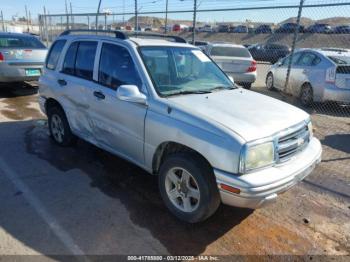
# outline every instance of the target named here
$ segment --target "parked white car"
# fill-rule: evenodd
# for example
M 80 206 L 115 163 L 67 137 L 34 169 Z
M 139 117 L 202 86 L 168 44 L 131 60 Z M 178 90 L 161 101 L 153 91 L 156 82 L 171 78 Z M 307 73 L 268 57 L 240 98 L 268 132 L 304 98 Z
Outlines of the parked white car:
M 320 102 L 333 101 L 350 104 L 350 50 L 333 48 L 327 48 L 323 49 L 301 49 L 296 51 L 292 59 L 290 76 L 289 81 L 289 88 L 285 90 L 286 77 L 288 66 L 291 56 L 285 58 L 273 65 L 267 75 L 266 81 L 267 89 L 273 89 L 284 90 L 300 98 L 301 103 L 305 106 L 308 106 L 314 102 Z
M 257 67 L 256 62 L 251 55 L 247 48 L 241 45 L 230 44 L 222 43 L 211 43 L 202 47 L 206 54 L 209 55 L 226 74 L 233 77 L 235 83 L 242 85 L 245 88 L 250 89 L 252 84 L 256 81 L 257 75 Z
M 136 39 L 117 31 L 115 37 L 90 34 L 72 34 L 67 30 L 52 44 L 43 75 L 40 79 L 40 107 L 48 117 L 48 126 L 52 139 L 60 146 L 72 145 L 78 137 L 125 159 L 158 176 L 160 193 L 166 205 L 173 214 L 182 220 L 193 223 L 206 219 L 216 211 L 220 203 L 247 208 L 257 208 L 276 200 L 278 195 L 305 178 L 321 160 L 321 144 L 313 135 L 310 117 L 306 112 L 283 102 L 263 95 L 236 87 L 226 74 L 206 55 L 198 48 L 188 44 L 182 38 L 171 36 L 158 36 L 168 38 L 176 42 L 150 38 L 148 34 L 139 32 Z

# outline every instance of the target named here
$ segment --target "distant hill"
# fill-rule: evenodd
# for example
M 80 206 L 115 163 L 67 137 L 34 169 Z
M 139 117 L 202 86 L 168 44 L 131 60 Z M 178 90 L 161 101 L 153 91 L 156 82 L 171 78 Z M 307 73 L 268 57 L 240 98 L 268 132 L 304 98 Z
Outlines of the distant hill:
M 301 17 L 301 24 L 305 26 L 305 25 L 307 26 L 311 25 L 315 23 L 315 21 L 309 18 L 305 17 Z M 281 24 L 290 23 L 296 23 L 297 19 L 296 17 L 292 17 L 290 18 L 289 18 L 279 23 L 281 26 Z
M 309 26 L 316 23 L 326 23 L 332 25 L 337 25 L 350 24 L 350 17 L 334 17 L 318 20 L 313 20 L 306 17 L 301 17 L 301 24 L 305 26 Z M 138 19 L 139 24 L 142 27 L 147 26 L 151 26 L 157 28 L 161 26 L 164 26 L 165 22 L 164 18 L 148 16 L 139 16 Z M 190 26 L 192 25 L 192 21 L 188 20 L 182 20 L 168 19 L 168 25 L 178 24 L 182 24 Z M 279 25 L 286 23 L 295 23 L 297 19 L 296 17 L 291 17 L 287 19 L 276 24 Z M 135 17 L 132 17 L 126 22 L 134 26 L 135 21 Z M 231 21 L 233 22 L 225 22 L 225 24 L 230 24 L 235 25 L 242 24 L 242 23 Z M 263 24 L 263 22 L 255 23 L 257 22 L 249 22 L 249 24 L 254 25 Z M 198 21 L 199 24 L 205 24 L 202 22 Z M 122 23 L 117 23 L 120 24 Z M 270 23 L 265 23 L 268 24 Z
M 165 24 L 165 20 L 164 18 L 145 16 L 138 16 L 138 22 L 141 26 L 144 25 L 151 25 L 154 27 L 159 27 L 164 25 Z M 192 21 L 186 20 L 178 20 L 168 19 L 168 24 L 181 24 L 188 25 L 188 26 L 192 25 Z M 131 17 L 127 22 L 133 25 L 135 22 L 135 17 Z
M 331 25 L 335 25 L 350 24 L 350 17 L 332 17 L 334 18 L 330 18 L 319 20 L 316 22 L 322 23 L 326 23 Z
M 334 17 L 318 20 L 313 20 L 309 18 L 303 17 L 301 19 L 301 24 L 305 26 L 309 26 L 316 23 L 323 23 L 333 25 L 337 25 L 350 24 L 350 17 Z M 296 17 L 291 17 L 279 23 L 279 24 L 290 23 L 295 23 L 297 19 Z

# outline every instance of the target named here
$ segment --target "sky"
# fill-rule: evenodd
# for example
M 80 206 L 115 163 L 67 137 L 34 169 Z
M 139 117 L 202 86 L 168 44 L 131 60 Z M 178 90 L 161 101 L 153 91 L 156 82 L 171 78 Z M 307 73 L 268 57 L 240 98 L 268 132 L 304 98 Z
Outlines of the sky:
M 279 22 L 290 17 L 296 17 L 298 9 L 273 9 L 269 10 L 257 10 L 241 11 L 219 12 L 198 12 L 198 20 L 205 22 L 221 22 L 234 21 L 243 22 L 247 19 L 257 22 Z M 65 14 L 65 0 L 1 0 L 0 8 L 3 12 L 5 19 L 9 19 L 14 15 L 25 16 L 25 4 L 30 11 L 33 18 L 37 18 L 38 14 L 42 14 L 44 5 L 50 14 Z M 208 10 L 219 9 L 265 6 L 298 5 L 301 0 L 198 0 L 198 9 Z M 304 9 L 303 16 L 313 19 L 319 19 L 338 16 L 350 17 L 350 0 L 305 0 L 305 4 L 349 3 L 345 6 L 308 8 Z M 134 12 L 134 0 L 102 0 L 101 10 L 109 10 L 115 13 Z M 69 6 L 71 2 L 73 13 L 92 13 L 97 11 L 98 0 L 67 0 Z M 138 12 L 159 11 L 165 11 L 166 0 L 138 0 Z M 169 0 L 169 11 L 180 10 L 193 10 L 194 0 Z M 181 19 L 188 20 L 192 19 L 192 13 L 178 13 L 174 14 L 169 14 L 169 18 L 174 19 Z M 117 16 L 113 18 L 120 21 L 123 16 Z M 152 16 L 164 17 L 164 13 Z M 132 16 L 124 16 L 127 19 Z

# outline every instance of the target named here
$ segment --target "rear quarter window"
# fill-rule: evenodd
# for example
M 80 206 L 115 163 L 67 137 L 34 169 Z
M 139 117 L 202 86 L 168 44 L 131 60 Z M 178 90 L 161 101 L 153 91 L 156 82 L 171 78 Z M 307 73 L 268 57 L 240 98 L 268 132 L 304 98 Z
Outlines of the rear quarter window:
M 249 51 L 245 48 L 241 47 L 228 47 L 218 46 L 214 46 L 211 50 L 210 54 L 213 56 L 219 56 L 238 57 L 244 57 L 248 58 L 252 56 L 251 55 Z
M 51 70 L 55 70 L 56 67 L 62 51 L 64 46 L 65 46 L 66 40 L 59 40 L 55 42 L 51 48 L 46 61 L 46 68 L 50 69 Z

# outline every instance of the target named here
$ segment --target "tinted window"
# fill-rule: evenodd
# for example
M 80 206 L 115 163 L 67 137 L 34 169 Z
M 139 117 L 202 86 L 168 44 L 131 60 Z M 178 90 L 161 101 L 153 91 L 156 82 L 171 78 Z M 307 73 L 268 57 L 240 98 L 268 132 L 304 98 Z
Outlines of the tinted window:
M 78 45 L 79 45 L 78 42 L 73 42 L 75 43 L 72 43 L 67 51 L 64 62 L 62 72 L 68 74 L 72 74 L 72 76 L 75 72 L 75 61 Z
M 46 48 L 37 38 L 29 36 L 17 36 L 13 35 L 15 36 L 0 36 L 0 48 L 25 48 L 42 49 Z
M 295 53 L 292 59 L 292 65 L 298 64 L 297 63 L 301 55 L 301 53 Z M 284 65 L 288 66 L 290 60 L 292 56 L 289 56 L 285 58 L 283 64 Z
M 288 47 L 286 46 L 274 44 L 269 44 L 265 46 L 266 49 L 277 50 L 277 49 L 282 50 L 288 50 Z
M 249 52 L 246 48 L 237 47 L 219 46 L 214 46 L 211 50 L 211 55 L 214 56 L 219 56 L 244 57 L 251 57 L 250 53 Z
M 79 45 L 76 57 L 75 70 L 75 74 L 76 76 L 90 80 L 93 78 L 93 72 L 95 57 L 97 46 L 97 42 L 87 42 L 83 41 L 85 42 L 80 42 Z
M 333 56 L 328 56 L 328 58 L 329 58 L 334 62 L 337 64 L 350 64 L 350 56 L 339 56 L 335 55 Z
M 61 53 L 64 46 L 66 42 L 65 40 L 58 40 L 60 41 L 56 41 L 53 45 L 48 56 L 46 66 L 47 68 L 53 70 L 55 69 Z
M 298 64 L 298 65 L 303 66 L 310 66 L 315 65 L 320 62 L 320 60 L 315 54 L 311 53 L 306 53 L 299 59 Z
M 135 85 L 141 88 L 141 81 L 139 77 L 136 69 L 132 59 L 127 49 L 123 47 L 112 44 L 104 43 L 102 47 L 100 60 L 99 71 L 99 82 L 104 85 L 113 89 L 117 89 L 121 85 Z

